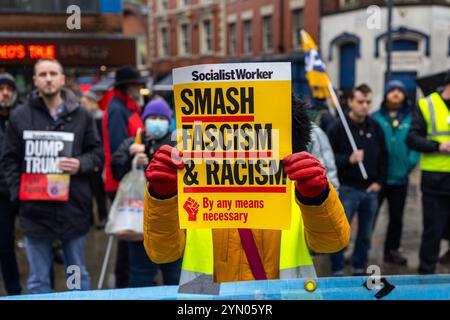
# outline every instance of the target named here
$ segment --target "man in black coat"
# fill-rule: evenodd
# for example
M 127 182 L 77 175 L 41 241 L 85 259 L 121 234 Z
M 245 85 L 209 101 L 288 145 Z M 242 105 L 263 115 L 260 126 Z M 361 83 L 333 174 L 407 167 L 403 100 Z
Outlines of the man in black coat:
M 10 295 L 20 294 L 21 290 L 18 268 L 15 252 L 15 225 L 16 207 L 10 200 L 10 195 L 9 190 L 2 172 L 0 172 L 0 268 L 2 273 L 6 291 Z M 0 147 L 4 142 L 5 129 L 8 121 L 11 110 L 17 105 L 17 91 L 14 77 L 10 74 L 5 72 L 0 74 Z
M 377 122 L 369 117 L 372 99 L 372 90 L 366 85 L 360 85 L 354 89 L 348 101 L 349 111 L 346 116 L 350 130 L 355 140 L 357 150 L 353 151 L 341 121 L 336 121 L 328 131 L 329 140 L 335 154 L 336 163 L 340 183 L 339 196 L 350 224 L 354 215 L 358 212 L 358 228 L 352 262 L 353 266 L 353 275 L 365 275 L 371 241 L 373 223 L 378 207 L 378 196 L 382 185 L 386 182 L 388 165 L 387 152 L 383 130 Z M 342 276 L 345 272 L 344 251 L 331 255 L 332 269 L 334 276 Z M 358 166 L 358 162 L 362 162 L 367 172 L 368 178 L 364 179 Z
M 57 60 L 43 59 L 35 63 L 33 80 L 37 89 L 30 94 L 27 102 L 13 111 L 6 132 L 1 165 L 8 185 L 10 189 L 12 202 L 20 200 L 20 226 L 25 236 L 26 250 L 29 267 L 27 286 L 29 293 L 45 293 L 51 291 L 50 280 L 50 272 L 52 261 L 52 242 L 57 239 L 61 240 L 64 254 L 64 261 L 68 272 L 75 275 L 73 282 L 69 289 L 90 289 L 90 281 L 84 258 L 84 241 L 90 226 L 90 214 L 92 195 L 88 176 L 102 165 L 103 153 L 99 136 L 92 115 L 84 108 L 80 104 L 73 93 L 63 88 L 65 84 L 65 78 L 62 66 Z M 62 158 L 58 153 L 56 160 L 57 171 L 70 176 L 70 182 L 67 200 L 58 201 L 46 200 L 22 200 L 25 188 L 21 181 L 24 175 L 30 171 L 25 158 L 25 142 L 26 134 L 41 134 L 38 132 L 49 132 L 55 136 L 73 136 L 71 155 Z M 53 196 L 54 189 L 49 187 L 48 194 Z

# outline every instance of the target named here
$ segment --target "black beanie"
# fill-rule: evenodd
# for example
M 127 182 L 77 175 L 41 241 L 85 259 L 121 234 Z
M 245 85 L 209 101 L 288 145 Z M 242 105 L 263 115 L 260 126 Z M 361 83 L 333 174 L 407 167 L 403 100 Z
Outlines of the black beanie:
M 14 90 L 15 92 L 16 88 L 15 79 L 11 74 L 6 72 L 2 72 L 1 74 L 0 72 L 0 84 L 4 84 L 5 83 L 12 87 Z

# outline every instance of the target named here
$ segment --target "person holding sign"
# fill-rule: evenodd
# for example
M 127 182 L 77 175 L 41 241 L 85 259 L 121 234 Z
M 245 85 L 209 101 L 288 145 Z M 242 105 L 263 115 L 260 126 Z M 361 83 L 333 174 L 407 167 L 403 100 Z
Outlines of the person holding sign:
M 287 207 L 281 207 L 271 212 L 273 224 L 285 212 L 291 220 L 290 228 L 283 230 L 235 228 L 180 229 L 179 215 L 187 212 L 190 220 L 201 219 L 206 208 L 205 203 L 196 201 L 193 193 L 180 208 L 178 203 L 179 191 L 177 187 L 180 182 L 176 173 L 185 169 L 185 154 L 169 146 L 161 147 L 151 161 L 147 169 L 148 189 L 145 196 L 144 211 L 144 244 L 148 255 L 155 263 L 168 263 L 183 257 L 183 263 L 180 281 L 180 292 L 217 294 L 219 282 L 316 277 L 312 260 L 308 248 L 316 252 L 326 253 L 337 252 L 346 246 L 349 240 L 350 229 L 341 204 L 333 187 L 328 181 L 325 170 L 318 160 L 305 151 L 310 139 L 310 124 L 303 102 L 293 98 L 288 112 L 292 115 L 292 146 L 292 153 L 282 158 L 282 165 L 286 174 L 294 183 L 292 203 Z M 244 206 L 260 207 L 265 206 L 268 198 L 268 193 L 263 200 L 257 201 L 241 200 Z M 247 73 L 251 76 L 258 77 L 258 73 Z M 244 197 L 251 197 L 250 193 L 244 193 Z M 255 95 L 262 94 L 256 88 Z M 230 214 L 228 218 L 233 219 L 234 215 Z M 286 88 L 290 88 L 289 80 Z M 292 100 L 289 95 L 287 101 Z
M 70 277 L 74 271 L 82 278 L 69 286 L 68 280 L 68 289 L 90 289 L 90 280 L 84 260 L 84 241 L 90 227 L 91 191 L 89 184 L 89 175 L 102 165 L 103 155 L 100 139 L 92 116 L 79 102 L 72 92 L 63 88 L 65 84 L 65 76 L 62 66 L 57 60 L 49 59 L 37 60 L 34 69 L 34 83 L 37 89 L 30 94 L 27 102 L 13 110 L 6 132 L 3 151 L 2 168 L 11 193 L 12 201 L 20 200 L 20 227 L 25 236 L 26 250 L 29 268 L 27 285 L 28 293 L 46 293 L 51 291 L 50 272 L 52 261 L 52 241 L 61 239 L 64 255 L 64 262 Z

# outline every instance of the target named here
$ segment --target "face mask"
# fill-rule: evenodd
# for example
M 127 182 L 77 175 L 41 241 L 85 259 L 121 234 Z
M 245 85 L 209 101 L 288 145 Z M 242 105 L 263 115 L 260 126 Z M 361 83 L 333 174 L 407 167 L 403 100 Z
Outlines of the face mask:
M 169 121 L 165 119 L 164 120 L 160 119 L 147 119 L 145 122 L 145 127 L 146 133 L 156 138 L 160 138 L 164 136 L 168 133 L 169 127 Z

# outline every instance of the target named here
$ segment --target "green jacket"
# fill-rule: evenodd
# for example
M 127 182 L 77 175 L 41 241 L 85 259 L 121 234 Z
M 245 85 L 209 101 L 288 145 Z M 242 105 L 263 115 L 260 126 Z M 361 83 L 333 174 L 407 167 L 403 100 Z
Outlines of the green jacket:
M 408 176 L 417 164 L 420 156 L 420 153 L 411 150 L 407 147 L 406 140 L 412 119 L 411 113 L 400 112 L 397 118 L 399 122 L 399 126 L 395 129 L 391 123 L 391 120 L 384 106 L 372 115 L 373 119 L 377 121 L 382 127 L 384 132 L 386 145 L 389 157 L 388 162 L 388 176 L 386 184 L 389 185 L 403 185 L 408 184 Z

